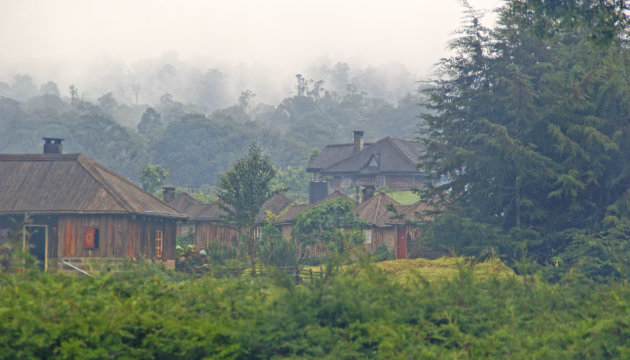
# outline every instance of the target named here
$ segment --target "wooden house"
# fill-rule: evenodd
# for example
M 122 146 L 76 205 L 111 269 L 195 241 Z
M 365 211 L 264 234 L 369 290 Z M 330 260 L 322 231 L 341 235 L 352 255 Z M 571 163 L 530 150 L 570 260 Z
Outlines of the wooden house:
M 194 244 L 197 249 L 207 249 L 212 242 L 217 242 L 225 244 L 238 245 L 238 230 L 235 225 L 225 221 L 225 212 L 216 203 L 204 204 L 199 202 L 186 193 L 182 193 L 174 198 L 170 196 L 171 187 L 165 189 L 164 197 L 170 205 L 176 208 L 188 217 L 188 221 L 182 224 L 180 232 L 184 235 L 190 228 L 194 233 Z M 257 225 L 254 231 L 254 236 L 258 238 L 262 238 L 262 230 L 266 220 L 266 212 L 269 211 L 277 215 L 294 202 L 282 194 L 276 194 L 264 203 L 256 219 Z
M 171 196 L 171 191 L 174 192 L 174 188 L 164 188 L 163 197 L 166 202 L 180 211 L 188 217 L 187 221 L 180 224 L 178 230 L 179 236 L 186 235 L 190 230 L 194 235 L 194 239 L 193 243 L 196 249 L 205 249 L 213 241 L 217 241 L 222 243 L 235 245 L 238 241 L 238 232 L 234 225 L 224 222 L 225 212 L 215 203 L 204 204 L 190 196 L 188 193 L 184 192 L 176 196 Z
M 23 244 L 37 258 L 44 269 L 56 268 L 60 261 L 102 258 L 146 259 L 165 263 L 169 266 L 174 266 L 177 221 L 185 220 L 186 216 L 177 210 L 139 188 L 130 181 L 86 156 L 81 154 L 61 154 L 61 139 L 46 139 L 45 154 L 0 154 L 0 238 L 6 239 L 10 229 L 23 223 Z M 26 213 L 30 222 L 22 223 Z
M 332 189 L 347 189 L 353 186 L 363 186 L 384 187 L 394 190 L 405 190 L 422 187 L 428 180 L 424 173 L 415 166 L 425 151 L 424 145 L 418 142 L 386 137 L 374 143 L 363 143 L 363 131 L 354 131 L 354 142 L 349 144 L 335 144 L 326 146 L 319 155 L 309 162 L 306 170 L 317 175 L 322 178 L 330 179 Z

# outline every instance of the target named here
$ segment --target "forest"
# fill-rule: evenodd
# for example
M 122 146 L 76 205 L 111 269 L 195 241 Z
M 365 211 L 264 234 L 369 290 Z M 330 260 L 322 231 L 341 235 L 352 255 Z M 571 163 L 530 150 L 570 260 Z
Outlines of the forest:
M 419 190 L 419 196 L 439 204 L 429 220 L 409 224 L 421 228 L 419 244 L 427 253 L 450 257 L 452 275 L 431 277 L 412 268 L 403 271 L 382 268 L 378 254 L 365 253 L 360 232 L 342 232 L 341 227 L 361 228 L 350 214 L 323 217 L 323 206 L 298 217 L 298 227 L 311 230 L 298 240 L 310 245 L 324 241 L 330 246 L 322 265 L 305 276 L 285 270 L 296 265 L 294 243 L 282 241 L 277 229 L 268 223 L 262 238 L 275 241 L 256 243 L 250 233 L 240 249 L 215 248 L 205 257 L 184 248 L 179 251 L 198 263 L 179 263 L 175 272 L 154 264 L 124 264 L 123 271 L 111 271 L 93 278 L 43 273 L 23 264 L 29 259 L 12 259 L 4 248 L 0 286 L 0 342 L 7 358 L 260 359 L 300 358 L 455 359 L 623 359 L 630 358 L 630 7 L 623 1 L 574 1 L 506 0 L 498 11 L 498 23 L 488 27 L 481 20 L 481 15 L 469 6 L 462 28 L 450 45 L 452 52 L 436 65 L 437 70 L 418 90 L 393 100 L 368 93 L 355 84 L 344 81 L 345 93 L 321 80 L 297 75 L 294 92 L 275 105 L 254 104 L 255 93 L 243 89 L 237 104 L 212 111 L 203 103 L 183 103 L 166 93 L 153 105 L 120 104 L 110 93 L 93 102 L 82 99 L 75 87 L 64 97 L 53 83 L 43 84 L 38 94 L 29 77 L 17 77 L 12 85 L 0 83 L 0 152 L 29 152 L 40 144 L 41 131 L 68 138 L 68 151 L 82 151 L 136 181 L 147 164 L 161 165 L 170 172 L 169 184 L 194 187 L 217 184 L 216 197 L 230 205 L 244 199 L 234 182 L 247 147 L 265 164 L 265 183 L 272 186 L 274 174 L 295 180 L 314 148 L 346 140 L 351 130 L 363 128 L 371 139 L 386 135 L 409 137 L 409 133 L 426 144 L 427 154 L 418 160 L 419 166 L 436 179 L 449 179 Z M 230 216 L 250 229 L 258 210 L 244 205 L 245 215 L 223 203 Z M 501 274 L 481 270 L 497 263 L 509 270 Z M 274 192 L 268 187 L 256 195 L 256 205 Z M 31 88 L 31 95 L 16 96 L 21 88 Z M 339 63 L 335 70 L 350 69 Z
M 39 153 L 43 136 L 65 138 L 65 152 L 82 152 L 138 183 L 142 169 L 148 164 L 160 165 L 169 172 L 168 185 L 197 188 L 215 183 L 218 173 L 227 170 L 236 158 L 244 154 L 250 141 L 256 141 L 272 156 L 275 166 L 282 170 L 304 168 L 311 151 L 331 143 L 351 142 L 352 130 L 363 129 L 370 140 L 377 140 L 384 136 L 413 137 L 421 107 L 417 88 L 401 82 L 388 84 L 388 69 L 351 69 L 346 63 L 338 63 L 331 67 L 324 65 L 309 71 L 329 80 L 330 84 L 319 78 L 314 80 L 297 73 L 293 87 L 279 103 L 271 105 L 257 101 L 257 95 L 251 90 L 243 88 L 234 103 L 227 105 L 231 98 L 221 90 L 227 81 L 218 70 L 208 70 L 207 76 L 192 77 L 189 73 L 194 70 L 172 58 L 175 64 L 148 65 L 146 70 L 155 69 L 143 81 L 148 84 L 158 83 L 152 89 L 138 88 L 136 92 L 126 91 L 127 97 L 116 95 L 116 88 L 93 99 L 85 99 L 81 90 L 72 85 L 69 89 L 60 89 L 56 83 L 49 81 L 38 86 L 28 74 L 17 75 L 9 82 L 0 82 L 0 153 Z M 158 89 L 165 90 L 153 103 L 139 105 L 137 95 Z M 389 86 L 397 91 L 383 92 Z

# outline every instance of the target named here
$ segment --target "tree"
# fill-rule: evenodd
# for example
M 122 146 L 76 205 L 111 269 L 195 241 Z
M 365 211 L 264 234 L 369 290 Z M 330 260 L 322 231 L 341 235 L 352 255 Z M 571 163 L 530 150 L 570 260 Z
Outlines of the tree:
M 243 229 L 247 231 L 247 248 L 253 266 L 255 262 L 255 248 L 253 232 L 256 222 L 256 218 L 264 202 L 274 195 L 270 185 L 276 173 L 269 156 L 262 153 L 261 148 L 254 142 L 250 142 L 248 156 L 235 161 L 231 169 L 220 175 L 216 187 L 216 195 L 219 207 L 226 212 L 225 220 L 234 223 L 242 236 Z
M 147 164 L 142 170 L 140 177 L 141 182 L 144 190 L 150 193 L 152 193 L 157 189 L 163 186 L 165 181 L 169 174 L 169 172 L 160 165 Z
M 354 210 L 355 205 L 352 200 L 340 198 L 330 200 L 315 206 L 303 212 L 297 216 L 294 227 L 294 232 L 302 253 L 307 246 L 323 246 L 335 253 L 341 253 L 347 248 L 357 244 L 364 240 L 362 233 L 355 231 L 362 228 L 365 224 L 356 214 Z
M 149 107 L 143 114 L 140 122 L 137 127 L 139 133 L 147 136 L 151 136 L 155 134 L 158 130 L 162 128 L 161 115 L 153 107 Z
M 52 95 L 56 97 L 60 97 L 60 92 L 56 83 L 51 81 L 48 81 L 48 82 L 40 86 L 40 94 L 43 95 Z
M 447 176 L 453 180 L 437 190 L 450 190 L 451 197 L 475 220 L 497 225 L 505 230 L 527 228 L 545 231 L 555 231 L 573 227 L 597 227 L 607 208 L 628 189 L 630 178 L 630 160 L 624 155 L 630 146 L 630 108 L 617 106 L 630 102 L 630 54 L 624 28 L 609 24 L 610 17 L 627 19 L 619 9 L 625 5 L 615 2 L 608 8 L 597 1 L 554 3 L 515 0 L 507 2 L 501 11 L 499 24 L 493 29 L 483 27 L 473 9 L 468 9 L 468 23 L 451 46 L 457 55 L 440 61 L 438 74 L 426 92 L 429 97 L 429 108 L 436 113 L 424 115 L 428 130 L 425 137 L 428 153 L 423 166 L 436 177 Z M 615 35 L 597 33 L 615 30 Z

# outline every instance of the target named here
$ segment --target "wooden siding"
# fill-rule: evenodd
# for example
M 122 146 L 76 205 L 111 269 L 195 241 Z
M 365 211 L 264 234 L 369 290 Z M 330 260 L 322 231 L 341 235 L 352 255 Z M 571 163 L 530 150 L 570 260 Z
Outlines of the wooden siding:
M 366 243 L 365 246 L 368 251 L 372 253 L 376 251 L 383 245 L 387 247 L 389 251 L 396 251 L 395 231 L 394 228 L 372 228 L 372 242 L 369 244 Z
M 214 241 L 217 241 L 221 243 L 234 245 L 238 244 L 238 231 L 234 228 L 228 225 L 222 223 L 197 221 L 195 224 L 195 245 L 197 249 L 206 249 L 210 243 Z
M 68 215 L 59 217 L 57 235 L 59 239 L 57 253 L 64 257 L 91 257 L 114 258 L 129 258 L 133 259 L 142 258 L 154 260 L 175 260 L 176 225 L 175 221 L 147 217 L 133 218 L 129 216 L 103 215 L 88 215 L 82 216 Z M 99 247 L 95 249 L 84 249 L 83 244 L 83 235 L 86 228 L 99 228 Z M 155 235 L 157 230 L 163 231 L 163 249 L 161 258 L 156 258 L 156 250 Z
M 389 189 L 394 190 L 405 190 L 416 187 L 416 182 L 414 176 L 413 176 L 386 175 L 386 185 Z

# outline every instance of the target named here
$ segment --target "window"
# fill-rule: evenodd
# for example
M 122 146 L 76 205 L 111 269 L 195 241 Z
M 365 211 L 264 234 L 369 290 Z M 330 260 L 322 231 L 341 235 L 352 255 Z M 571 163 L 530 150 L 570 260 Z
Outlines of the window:
M 155 237 L 156 243 L 156 257 L 160 258 L 162 257 L 163 239 L 163 231 L 161 230 L 157 230 L 156 233 L 156 239 Z
M 370 229 L 364 229 L 363 232 L 365 239 L 365 243 L 367 244 L 371 244 L 372 242 L 372 230 Z
M 260 240 L 258 241 L 262 241 L 263 237 L 263 227 L 256 227 L 254 230 L 254 238 Z
M 89 227 L 84 229 L 84 248 L 87 249 L 98 249 L 100 244 L 99 243 L 99 230 L 100 229 L 96 228 Z
M 375 156 L 373 154 L 372 156 L 368 162 L 368 167 L 375 167 L 377 168 L 379 166 Z

